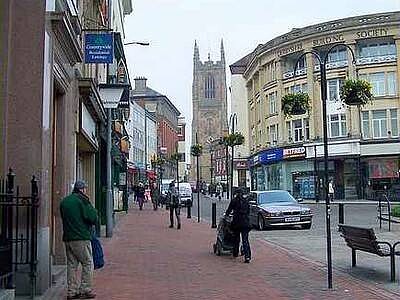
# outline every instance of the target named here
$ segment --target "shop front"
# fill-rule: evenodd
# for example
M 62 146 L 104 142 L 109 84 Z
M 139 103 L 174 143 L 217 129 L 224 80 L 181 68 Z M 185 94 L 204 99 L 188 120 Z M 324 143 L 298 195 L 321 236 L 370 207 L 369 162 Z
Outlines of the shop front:
M 251 158 L 249 162 L 251 167 L 251 186 L 252 190 L 267 190 L 280 189 L 283 181 L 282 168 L 283 149 L 279 148 L 276 149 L 266 150 L 259 153 L 255 155 Z

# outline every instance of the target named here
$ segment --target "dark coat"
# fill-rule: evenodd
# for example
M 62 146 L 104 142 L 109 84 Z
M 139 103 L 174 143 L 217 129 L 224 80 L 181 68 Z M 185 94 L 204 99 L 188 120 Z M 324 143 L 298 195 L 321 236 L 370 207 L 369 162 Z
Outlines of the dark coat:
M 238 231 L 246 230 L 250 230 L 251 228 L 249 219 L 250 207 L 249 202 L 247 196 L 245 199 L 244 197 L 240 195 L 241 196 L 235 196 L 231 201 L 226 212 L 227 216 L 228 215 L 232 212 L 233 212 L 233 217 L 231 226 L 233 230 Z

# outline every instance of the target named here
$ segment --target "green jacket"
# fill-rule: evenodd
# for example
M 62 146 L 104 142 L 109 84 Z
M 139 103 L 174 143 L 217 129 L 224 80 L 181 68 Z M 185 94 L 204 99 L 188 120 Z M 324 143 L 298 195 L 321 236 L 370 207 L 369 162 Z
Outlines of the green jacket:
M 61 216 L 63 223 L 63 241 L 91 240 L 91 227 L 96 224 L 97 220 L 97 212 L 90 202 L 88 197 L 83 194 L 74 192 L 72 194 L 63 199 L 60 205 Z

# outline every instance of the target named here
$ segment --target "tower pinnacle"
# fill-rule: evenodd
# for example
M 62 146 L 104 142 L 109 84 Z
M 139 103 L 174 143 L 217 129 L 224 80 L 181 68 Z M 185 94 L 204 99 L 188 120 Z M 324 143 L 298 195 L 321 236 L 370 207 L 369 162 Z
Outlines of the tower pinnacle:
M 220 49 L 221 53 L 221 63 L 222 61 L 225 65 L 225 56 L 224 47 L 223 40 L 221 37 L 221 51 Z
M 195 41 L 194 48 L 194 62 L 199 62 L 200 60 L 199 50 L 196 39 Z

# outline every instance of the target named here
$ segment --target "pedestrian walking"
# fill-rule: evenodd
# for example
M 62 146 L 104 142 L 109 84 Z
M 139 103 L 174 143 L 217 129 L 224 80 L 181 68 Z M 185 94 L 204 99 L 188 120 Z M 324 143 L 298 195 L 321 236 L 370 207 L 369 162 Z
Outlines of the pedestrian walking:
M 219 181 L 216 187 L 216 194 L 218 198 L 219 201 L 221 201 L 221 197 L 223 190 L 223 188 L 220 182 Z
M 233 217 L 232 221 L 231 226 L 234 236 L 233 257 L 238 257 L 239 252 L 240 236 L 242 240 L 243 251 L 245 258 L 245 263 L 249 263 L 251 259 L 251 251 L 249 242 L 248 237 L 251 228 L 249 220 L 250 207 L 248 197 L 243 188 L 238 188 L 235 195 L 232 198 L 225 215 L 229 215 L 233 211 Z
M 143 208 L 144 203 L 145 199 L 145 188 L 143 184 L 143 183 L 140 182 L 137 189 L 137 197 L 139 205 L 139 209 L 142 210 Z
M 63 225 L 63 240 L 65 245 L 67 260 L 67 284 L 68 286 L 67 299 L 94 299 L 96 296 L 92 289 L 93 270 L 94 270 L 92 253 L 91 238 L 91 230 L 97 221 L 97 211 L 92 205 L 86 193 L 87 184 L 79 179 L 74 185 L 72 194 L 63 199 L 60 205 L 60 209 Z M 80 285 L 78 281 L 77 276 L 79 264 L 83 265 L 82 266 Z
M 333 202 L 334 198 L 335 189 L 334 184 L 332 178 L 329 182 L 328 187 L 328 196 L 330 200 L 330 202 Z
M 154 182 L 150 185 L 151 189 L 151 198 L 153 206 L 153 209 L 156 210 L 158 209 L 159 201 L 159 191 L 156 183 Z
M 179 193 L 176 188 L 175 185 L 175 181 L 172 181 L 169 185 L 168 195 L 170 212 L 170 224 L 169 228 L 173 228 L 174 226 L 174 212 L 177 220 L 177 229 L 181 229 L 180 212 L 180 198 Z

